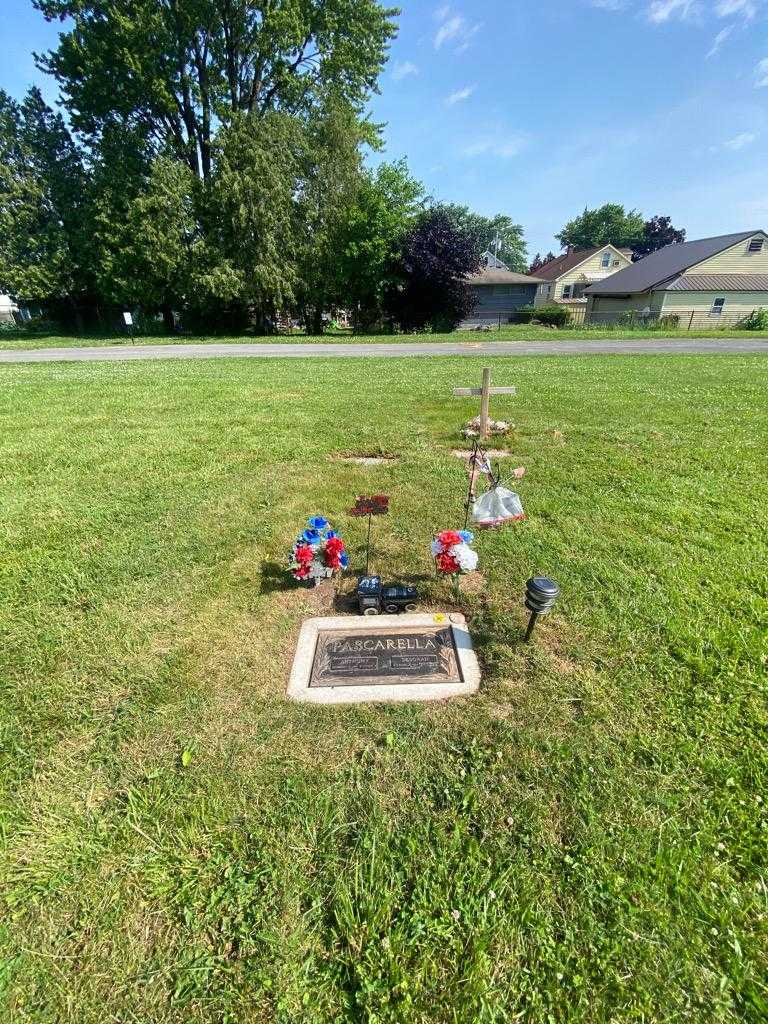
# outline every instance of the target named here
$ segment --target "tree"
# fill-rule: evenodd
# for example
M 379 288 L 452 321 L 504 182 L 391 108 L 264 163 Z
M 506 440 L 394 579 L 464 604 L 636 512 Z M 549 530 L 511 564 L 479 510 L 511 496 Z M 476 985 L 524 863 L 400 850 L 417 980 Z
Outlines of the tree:
M 79 321 L 78 300 L 92 288 L 88 195 L 87 180 L 81 157 L 61 117 L 47 106 L 37 88 L 31 88 L 21 105 L 0 91 L 0 285 L 15 295 L 68 306 L 73 317 Z
M 374 170 L 364 171 L 361 175 L 354 200 L 347 210 L 338 228 L 334 265 L 337 276 L 337 290 L 345 305 L 350 306 L 356 328 L 367 331 L 382 318 L 384 295 L 397 283 L 396 266 L 401 244 L 408 228 L 422 208 L 424 193 L 423 185 L 411 176 L 404 161 L 383 163 Z
M 349 105 L 332 101 L 327 110 L 308 120 L 298 210 L 301 226 L 298 248 L 299 269 L 298 305 L 307 328 L 312 334 L 321 334 L 323 330 L 322 313 L 337 305 L 348 304 L 339 272 L 339 258 L 340 236 L 349 210 L 354 203 L 362 177 L 362 159 L 360 148 L 363 142 L 376 143 L 375 135 L 367 121 L 361 121 Z
M 668 245 L 679 244 L 685 241 L 686 233 L 685 229 L 677 229 L 672 226 L 670 217 L 657 215 L 645 222 L 642 237 L 633 247 L 633 254 L 635 261 Z
M 94 147 L 112 125 L 138 133 L 153 156 L 168 151 L 187 162 L 197 176 L 208 179 L 212 169 L 214 140 L 219 126 L 227 127 L 237 115 L 261 116 L 278 111 L 303 115 L 326 105 L 329 94 L 360 112 L 376 86 L 395 27 L 396 9 L 382 7 L 376 0 L 272 0 L 264 4 L 247 0 L 33 0 L 48 19 L 71 20 L 72 26 L 60 34 L 58 48 L 38 57 L 39 65 L 58 80 L 73 127 Z
M 597 247 L 610 243 L 618 247 L 633 247 L 640 242 L 644 231 L 643 216 L 635 210 L 626 211 L 622 205 L 609 203 L 592 210 L 586 208 L 582 214 L 566 224 L 560 233 L 555 236 L 564 248 L 586 248 Z
M 193 291 L 192 283 L 202 244 L 197 217 L 194 174 L 185 163 L 168 157 L 158 157 L 151 167 L 146 186 L 126 204 L 123 217 L 113 221 L 109 205 L 101 207 L 107 213 L 99 224 L 100 284 L 105 295 L 113 301 L 130 306 L 138 305 L 147 310 L 162 310 L 166 332 L 174 329 L 173 310 L 181 307 Z
M 496 243 L 498 239 L 498 257 L 511 271 L 524 272 L 526 267 L 527 255 L 522 226 L 514 222 L 510 216 L 501 213 L 488 217 L 476 213 L 465 206 L 457 204 L 446 204 L 445 208 L 455 220 L 457 228 L 471 232 L 477 236 L 481 253 L 487 250 L 496 252 Z
M 543 266 L 550 261 L 556 259 L 555 254 L 549 251 L 543 259 L 538 252 L 527 270 L 530 274 L 534 274 Z
M 290 114 L 274 111 L 260 117 L 254 114 L 239 114 L 218 136 L 214 171 L 205 190 L 200 219 L 204 242 L 189 301 L 203 314 L 207 305 L 212 320 L 218 304 L 226 312 L 233 307 L 252 308 L 259 330 L 272 331 L 276 314 L 294 303 L 300 281 L 298 271 L 298 253 L 300 230 L 300 200 L 306 157 L 307 138 L 302 123 Z
M 421 215 L 405 235 L 398 267 L 400 281 L 387 293 L 386 308 L 403 330 L 451 330 L 474 309 L 475 298 L 466 278 L 480 269 L 479 236 L 469 229 L 458 226 L 452 212 L 444 207 L 436 206 Z

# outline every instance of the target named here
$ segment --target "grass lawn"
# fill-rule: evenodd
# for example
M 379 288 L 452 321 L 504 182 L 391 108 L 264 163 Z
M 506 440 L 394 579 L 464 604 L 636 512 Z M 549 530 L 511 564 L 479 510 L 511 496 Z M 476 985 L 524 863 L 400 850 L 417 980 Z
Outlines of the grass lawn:
M 306 515 L 323 512 L 343 531 L 359 568 L 364 524 L 344 515 L 357 493 L 389 492 L 393 512 L 375 525 L 375 564 L 388 575 L 423 576 L 424 605 L 450 607 L 450 587 L 431 578 L 428 546 L 432 531 L 461 523 L 465 475 L 450 451 L 475 403 L 451 398 L 451 388 L 475 379 L 462 359 L 195 361 L 1 367 L 2 501 L 0 720 L 2 740 L 0 960 L 3 1020 L 39 1024 L 246 1022 L 384 1024 L 753 1022 L 766 1021 L 766 629 L 768 625 L 765 358 L 715 356 L 497 360 L 494 380 L 518 385 L 518 397 L 493 399 L 492 414 L 518 424 L 509 445 L 528 474 L 518 486 L 529 518 L 478 538 L 482 577 L 467 580 L 462 599 L 485 671 L 479 697 L 444 704 L 313 709 L 284 702 L 283 693 L 300 621 L 331 606 L 330 594 L 288 586 L 281 564 Z M 538 570 L 561 582 L 563 598 L 529 645 L 520 644 L 524 579 Z M 354 452 L 394 454 L 399 460 L 371 468 L 330 458 Z
M 241 335 L 229 337 L 211 336 L 138 336 L 133 338 L 113 335 L 91 335 L 85 336 L 34 334 L 0 333 L 0 349 L 33 349 L 55 347 L 88 347 L 131 344 L 140 345 L 211 344 L 237 344 L 259 342 L 293 344 L 320 343 L 348 344 L 367 343 L 413 343 L 520 341 L 560 341 L 679 338 L 706 338 L 719 339 L 734 337 L 745 340 L 768 337 L 768 331 L 747 331 L 734 329 L 704 330 L 648 330 L 613 328 L 591 328 L 554 329 L 531 325 L 513 325 L 489 332 L 459 331 L 442 334 L 354 335 L 350 332 L 330 332 L 322 336 L 310 336 L 299 334 L 260 337 Z

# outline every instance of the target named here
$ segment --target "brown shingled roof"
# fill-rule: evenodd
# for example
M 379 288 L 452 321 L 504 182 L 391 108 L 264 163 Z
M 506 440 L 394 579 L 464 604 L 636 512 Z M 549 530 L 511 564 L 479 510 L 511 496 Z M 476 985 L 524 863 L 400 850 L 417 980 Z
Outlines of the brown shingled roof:
M 591 248 L 574 249 L 549 261 L 535 271 L 537 276 L 550 281 L 554 280 L 605 248 L 605 244 Z M 617 250 L 627 257 L 631 257 L 631 249 L 621 248 Z

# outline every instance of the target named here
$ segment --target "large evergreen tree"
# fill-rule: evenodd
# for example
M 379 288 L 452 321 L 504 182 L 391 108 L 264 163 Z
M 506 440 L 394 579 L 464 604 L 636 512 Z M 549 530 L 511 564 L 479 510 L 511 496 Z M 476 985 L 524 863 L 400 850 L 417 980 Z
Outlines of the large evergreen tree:
M 46 105 L 39 90 L 31 88 L 21 105 L 0 91 L 0 287 L 22 298 L 41 300 L 67 307 L 71 319 L 80 320 L 79 301 L 92 290 L 92 251 L 90 243 L 90 214 L 88 181 L 81 157 L 62 118 Z

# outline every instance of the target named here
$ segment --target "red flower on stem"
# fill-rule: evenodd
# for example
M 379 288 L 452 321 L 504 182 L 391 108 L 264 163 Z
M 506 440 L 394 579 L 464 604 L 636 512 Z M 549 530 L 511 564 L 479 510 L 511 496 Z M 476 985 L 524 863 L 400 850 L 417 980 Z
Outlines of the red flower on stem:
M 437 534 L 437 540 L 442 544 L 444 548 L 449 548 L 462 542 L 458 532 L 449 530 L 445 530 Z
M 435 559 L 439 571 L 446 574 L 454 574 L 460 572 L 460 566 L 456 559 L 448 553 L 444 552 L 438 554 Z
M 339 538 L 331 538 L 326 541 L 324 556 L 325 563 L 328 568 L 336 569 L 340 569 L 340 556 L 344 549 L 344 542 Z
M 305 544 L 296 546 L 295 554 L 296 560 L 303 565 L 307 565 L 312 561 L 314 554 L 312 547 Z

